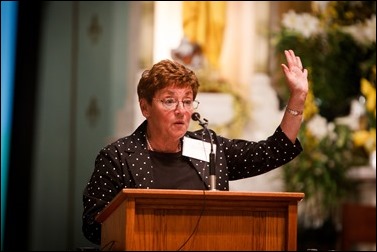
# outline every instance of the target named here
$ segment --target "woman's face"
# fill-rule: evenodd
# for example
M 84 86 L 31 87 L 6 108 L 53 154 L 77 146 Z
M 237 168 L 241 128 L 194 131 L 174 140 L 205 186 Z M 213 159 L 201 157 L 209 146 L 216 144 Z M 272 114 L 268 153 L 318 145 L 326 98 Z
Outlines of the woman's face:
M 155 138 L 157 135 L 168 140 L 177 140 L 184 136 L 184 135 L 188 129 L 191 118 L 191 114 L 193 113 L 193 109 L 186 109 L 184 106 L 184 102 L 188 102 L 193 101 L 193 92 L 191 88 L 179 88 L 175 86 L 170 86 L 158 91 L 150 104 L 144 99 L 140 100 L 141 109 L 144 116 L 148 121 L 148 125 L 149 133 Z M 174 103 L 178 100 L 178 104 Z M 169 107 L 165 105 L 170 104 Z

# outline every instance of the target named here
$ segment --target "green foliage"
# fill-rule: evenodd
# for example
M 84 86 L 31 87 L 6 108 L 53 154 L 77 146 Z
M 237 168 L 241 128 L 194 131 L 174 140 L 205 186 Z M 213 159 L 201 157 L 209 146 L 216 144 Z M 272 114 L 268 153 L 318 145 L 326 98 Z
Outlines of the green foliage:
M 343 201 L 357 193 L 356 187 L 357 183 L 348 176 L 349 170 L 368 164 L 369 154 L 362 146 L 356 146 L 353 137 L 354 131 L 348 126 L 337 123 L 337 118 L 349 115 L 351 102 L 364 94 L 361 93 L 361 79 L 366 78 L 375 88 L 376 60 L 376 47 L 375 40 L 359 41 L 341 26 L 354 25 L 358 28 L 371 29 L 368 26 L 357 26 L 376 13 L 375 3 L 350 1 L 330 1 L 326 9 L 319 13 L 309 14 L 317 17 L 319 22 L 317 24 L 315 18 L 305 20 L 320 27 L 316 29 L 309 25 L 312 29 L 309 35 L 301 32 L 305 25 L 301 26 L 294 22 L 288 22 L 284 24 L 292 25 L 291 29 L 283 26 L 273 39 L 277 57 L 282 61 L 285 49 L 293 49 L 297 55 L 300 55 L 303 65 L 308 70 L 310 87 L 314 98 L 314 102 L 306 102 L 304 114 L 308 107 L 317 107 L 319 116 L 326 119 L 326 135 L 319 137 L 313 133 L 317 128 L 310 124 L 311 117 L 305 117 L 299 135 L 304 152 L 283 167 L 283 177 L 287 191 L 299 191 L 305 193 L 305 216 L 308 222 L 313 223 L 333 218 L 337 215 L 340 205 Z M 286 101 L 289 94 L 284 84 L 284 76 L 280 75 L 277 91 L 281 100 Z M 375 109 L 367 114 L 367 127 L 375 127 Z M 295 20 L 298 16 L 291 15 L 287 21 Z
M 366 77 L 370 74 L 371 66 L 376 65 L 376 52 L 375 43 L 371 44 L 361 44 L 339 26 L 341 24 L 350 24 L 350 20 L 357 20 L 358 22 L 371 16 L 375 10 L 375 3 L 374 9 L 369 9 L 370 4 L 363 2 L 364 13 L 362 17 L 354 16 L 358 13 L 351 13 L 350 9 L 353 5 L 343 1 L 339 1 L 335 3 L 331 1 L 330 9 L 329 13 L 334 16 L 319 15 L 322 19 L 319 24 L 318 32 L 312 34 L 308 37 L 304 36 L 298 32 L 282 27 L 281 31 L 274 38 L 276 53 L 280 60 L 284 55 L 284 50 L 288 49 L 292 49 L 300 56 L 304 66 L 309 70 L 309 78 L 312 84 L 312 88 L 318 106 L 320 110 L 320 114 L 330 121 L 333 121 L 336 117 L 348 115 L 351 101 L 360 95 L 360 81 L 361 77 Z M 288 91 L 285 86 L 282 75 L 277 90 L 281 100 L 286 100 L 288 96 Z M 357 4 L 356 11 L 361 12 L 361 7 Z M 346 16 L 349 19 L 343 21 Z M 349 11 L 344 14 L 343 11 Z
M 309 71 L 309 78 L 313 84 L 312 87 L 314 95 L 316 98 L 317 104 L 320 109 L 320 114 L 330 121 L 337 117 L 348 115 L 350 107 L 351 100 L 357 98 L 360 94 L 360 80 L 362 76 L 361 65 L 364 60 L 371 54 L 365 55 L 371 52 L 362 49 L 349 35 L 336 30 L 326 33 L 326 37 L 318 36 L 306 39 L 288 32 L 284 32 L 276 48 L 282 58 L 284 49 L 291 48 L 301 57 L 303 64 Z M 287 98 L 287 90 L 279 95 L 283 95 L 285 101 Z
M 323 20 L 327 21 L 329 26 L 345 26 L 354 24 L 358 22 L 361 22 L 368 18 L 372 15 L 376 13 L 376 1 L 330 1 L 328 9 L 321 17 Z
M 297 191 L 304 192 L 306 199 L 315 200 L 316 211 L 321 212 L 321 215 L 331 215 L 331 213 L 336 212 L 339 203 L 347 197 L 355 193 L 356 183 L 347 175 L 350 169 L 357 166 L 364 165 L 368 158 L 365 152 L 360 148 L 354 148 L 351 136 L 352 132 L 346 125 L 336 125 L 332 134 L 328 134 L 323 138 L 319 140 L 312 135 L 304 123 L 299 137 L 301 142 L 304 147 L 304 152 L 292 161 L 284 166 L 283 173 L 283 178 L 286 183 L 286 191 Z

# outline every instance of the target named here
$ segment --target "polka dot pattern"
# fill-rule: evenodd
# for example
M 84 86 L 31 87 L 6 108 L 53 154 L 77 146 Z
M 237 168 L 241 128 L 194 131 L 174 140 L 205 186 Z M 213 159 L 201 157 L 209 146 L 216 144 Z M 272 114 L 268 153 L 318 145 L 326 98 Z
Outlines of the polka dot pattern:
M 94 170 L 90 179 L 84 190 L 83 197 L 83 223 L 82 230 L 87 239 L 96 244 L 100 244 L 100 224 L 94 221 L 96 215 L 107 206 L 114 197 L 124 188 L 151 188 L 154 180 L 153 175 L 153 168 L 147 146 L 145 135 L 147 122 L 145 120 L 133 134 L 118 140 L 101 149 L 96 158 Z M 230 139 L 217 135 L 211 130 L 211 134 L 217 147 L 216 160 L 216 190 L 229 190 L 229 181 L 246 178 L 262 174 L 281 166 L 296 157 L 302 150 L 301 144 L 298 140 L 293 144 L 282 131 L 279 126 L 271 137 L 269 137 L 265 140 L 256 142 L 239 139 Z M 210 190 L 209 171 L 209 163 L 192 158 L 188 158 L 191 164 L 206 183 Z M 187 132 L 186 137 L 202 140 L 210 142 L 209 134 L 202 130 L 194 132 Z

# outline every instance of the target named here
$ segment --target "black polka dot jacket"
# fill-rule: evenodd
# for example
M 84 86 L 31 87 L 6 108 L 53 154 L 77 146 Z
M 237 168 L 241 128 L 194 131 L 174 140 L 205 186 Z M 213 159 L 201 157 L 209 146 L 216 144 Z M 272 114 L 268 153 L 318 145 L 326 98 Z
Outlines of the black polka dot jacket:
M 88 240 L 96 244 L 100 244 L 101 225 L 94 220 L 97 214 L 124 188 L 153 188 L 153 172 L 151 168 L 151 162 L 146 140 L 146 131 L 147 121 L 144 121 L 131 135 L 121 138 L 101 149 L 96 158 L 94 170 L 91 177 L 84 190 L 83 197 L 83 222 L 82 229 L 85 236 Z M 302 146 L 297 138 L 294 145 L 282 131 L 279 126 L 272 135 L 265 140 L 256 142 L 239 139 L 230 139 L 217 135 L 211 130 L 213 141 L 216 146 L 216 190 L 229 190 L 229 181 L 247 178 L 265 173 L 283 165 L 293 159 L 302 151 Z M 209 163 L 189 157 L 189 161 L 210 189 L 209 172 Z M 209 142 L 211 141 L 208 134 L 204 129 L 193 132 L 188 132 L 184 136 Z

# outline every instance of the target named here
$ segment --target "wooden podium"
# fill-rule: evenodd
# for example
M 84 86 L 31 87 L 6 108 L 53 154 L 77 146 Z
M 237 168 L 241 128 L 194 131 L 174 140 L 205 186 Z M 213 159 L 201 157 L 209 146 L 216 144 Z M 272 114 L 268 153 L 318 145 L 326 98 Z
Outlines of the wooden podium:
M 194 250 L 198 251 L 213 250 L 233 251 L 240 250 L 270 250 L 297 250 L 297 220 L 298 202 L 304 198 L 304 193 L 270 192 L 209 191 L 195 190 L 134 189 L 123 189 L 97 217 L 97 221 L 102 222 L 101 245 L 101 250 L 148 250 L 152 251 L 171 250 Z

